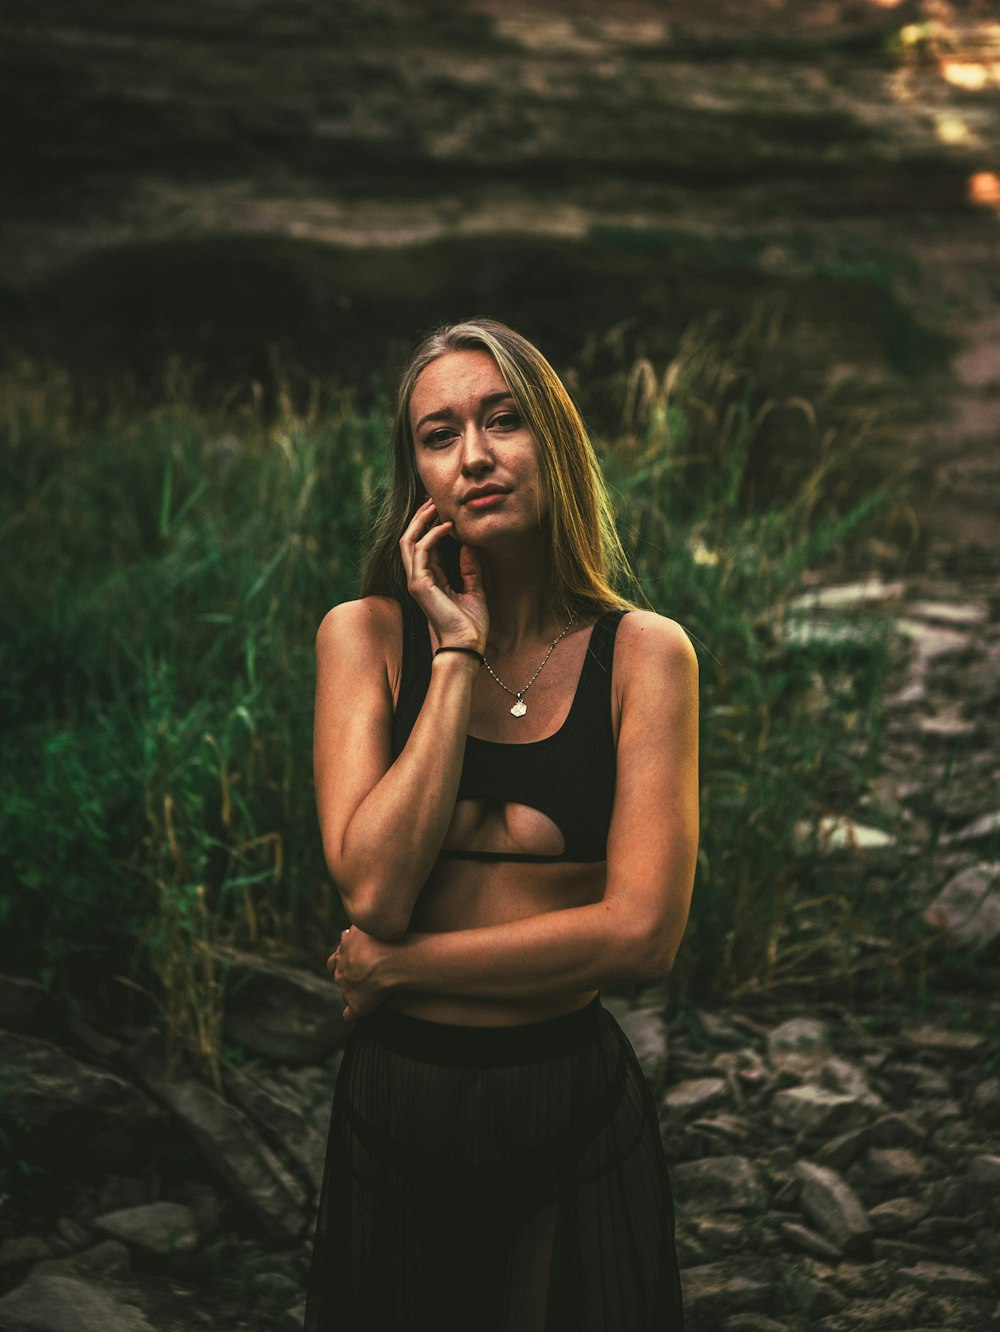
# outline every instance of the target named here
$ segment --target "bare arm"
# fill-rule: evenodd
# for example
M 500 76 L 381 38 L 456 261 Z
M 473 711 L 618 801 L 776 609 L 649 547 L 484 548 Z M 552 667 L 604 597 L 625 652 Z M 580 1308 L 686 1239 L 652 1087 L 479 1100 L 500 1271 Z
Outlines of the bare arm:
M 677 625 L 651 615 L 633 612 L 620 628 L 621 676 L 622 719 L 618 746 L 616 797 L 609 838 L 607 887 L 600 903 L 541 914 L 507 924 L 430 935 L 410 935 L 388 946 L 352 929 L 330 962 L 355 1016 L 378 1003 L 391 988 L 489 998 L 527 998 L 595 988 L 615 981 L 651 979 L 669 970 L 683 933 L 689 908 L 697 841 L 697 667 L 691 646 Z
M 414 903 L 443 843 L 455 806 L 471 705 L 472 685 L 479 663 L 467 654 L 448 653 L 434 659 L 428 691 L 407 743 L 394 763 L 391 752 L 392 695 L 390 665 L 398 635 L 398 611 L 384 598 L 368 598 L 336 607 L 325 618 L 317 636 L 317 682 L 314 736 L 314 770 L 318 813 L 326 860 L 351 920 L 368 933 L 382 939 L 398 938 L 407 930 Z M 482 648 L 489 621 L 473 554 L 463 547 L 464 593 L 449 591 L 435 554 L 436 544 L 452 525 L 437 523 L 433 506 L 423 505 L 400 544 L 412 591 L 428 613 L 442 643 Z

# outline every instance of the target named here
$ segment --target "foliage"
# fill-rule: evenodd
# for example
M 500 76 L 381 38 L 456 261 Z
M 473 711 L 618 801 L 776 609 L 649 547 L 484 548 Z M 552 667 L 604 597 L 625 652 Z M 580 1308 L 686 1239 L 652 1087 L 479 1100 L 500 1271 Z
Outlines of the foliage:
M 824 563 L 887 499 L 877 490 L 845 509 L 837 500 L 841 472 L 850 472 L 862 434 L 839 438 L 825 432 L 808 402 L 757 401 L 745 358 L 724 354 L 708 328 L 691 329 L 673 362 L 659 376 L 647 362 L 634 365 L 624 386 L 625 432 L 607 461 L 620 498 L 621 523 L 641 582 L 653 606 L 681 621 L 700 650 L 702 825 L 698 881 L 691 924 L 674 979 L 676 993 L 692 990 L 703 997 L 768 983 L 790 955 L 813 951 L 802 932 L 815 924 L 799 910 L 819 892 L 820 863 L 800 834 L 826 811 L 849 809 L 877 769 L 881 687 L 889 664 L 884 634 L 818 637 L 810 643 L 790 632 L 788 602 L 811 570 Z M 794 484 L 760 504 L 755 502 L 754 446 L 763 423 L 777 409 L 800 411 L 813 445 L 800 451 Z M 832 914 L 839 930 L 852 906 L 841 901 Z
M 146 993 L 161 1012 L 174 1055 L 186 1050 L 208 1071 L 217 1064 L 220 1036 L 219 942 L 296 944 L 319 957 L 340 921 L 315 830 L 310 769 L 312 638 L 325 609 L 355 592 L 366 522 L 385 457 L 385 409 L 315 392 L 294 407 L 286 392 L 268 414 L 252 392 L 213 411 L 195 409 L 177 376 L 157 408 L 88 400 L 80 386 L 45 368 L 20 364 L 0 382 L 3 576 L 0 701 L 8 758 L 0 784 L 0 965 L 40 977 L 89 1005 L 119 1003 L 113 976 Z M 756 434 L 776 403 L 759 401 L 739 343 L 722 349 L 707 330 L 695 330 L 665 373 L 641 362 L 622 375 L 623 429 L 603 446 L 636 570 L 651 602 L 684 623 L 699 646 L 703 681 L 703 841 L 695 917 L 677 983 L 701 995 L 767 976 L 793 932 L 796 895 L 812 888 L 813 869 L 796 847 L 795 825 L 859 790 L 876 755 L 880 655 L 848 648 L 790 646 L 782 630 L 782 603 L 866 516 L 877 495 L 847 511 L 836 490 L 852 441 L 828 436 L 807 403 L 780 406 L 800 416 L 811 462 L 762 503 L 748 462 Z

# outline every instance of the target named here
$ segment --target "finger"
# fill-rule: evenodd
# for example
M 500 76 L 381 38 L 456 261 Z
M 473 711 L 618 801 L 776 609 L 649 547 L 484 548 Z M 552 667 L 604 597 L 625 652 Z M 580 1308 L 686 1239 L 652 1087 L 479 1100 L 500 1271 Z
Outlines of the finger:
M 444 521 L 439 519 L 434 509 L 434 521 L 428 526 L 411 530 L 400 540 L 400 550 L 404 568 L 410 581 L 426 572 L 428 554 L 438 542 L 453 531 L 454 525 L 450 520 Z
M 437 547 L 444 538 L 452 534 L 454 525 L 450 520 L 439 524 L 429 531 L 414 544 L 409 577 L 412 586 L 428 575 L 437 587 L 444 588 L 448 585 L 437 555 Z
M 459 570 L 462 580 L 463 592 L 477 594 L 482 591 L 482 568 L 478 551 L 465 544 L 461 544 L 459 554 Z
M 431 527 L 413 544 L 416 551 L 429 550 L 444 538 L 452 533 L 454 529 L 453 520 L 439 519 L 437 523 Z
M 419 535 L 437 522 L 438 518 L 436 507 L 432 501 L 427 500 L 417 508 L 404 530 L 399 545 L 411 544 L 417 539 Z

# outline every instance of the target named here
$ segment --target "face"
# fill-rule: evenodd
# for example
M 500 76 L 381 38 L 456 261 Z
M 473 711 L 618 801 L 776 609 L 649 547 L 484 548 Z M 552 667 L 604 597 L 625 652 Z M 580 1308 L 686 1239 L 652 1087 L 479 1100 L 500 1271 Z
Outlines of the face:
M 427 494 L 435 502 L 440 518 L 454 521 L 456 537 L 470 544 L 483 544 L 507 533 L 537 530 L 548 513 L 548 497 L 539 465 L 537 446 L 495 361 L 487 351 L 466 350 L 446 353 L 427 366 L 417 380 L 410 399 L 409 414 L 417 472 Z

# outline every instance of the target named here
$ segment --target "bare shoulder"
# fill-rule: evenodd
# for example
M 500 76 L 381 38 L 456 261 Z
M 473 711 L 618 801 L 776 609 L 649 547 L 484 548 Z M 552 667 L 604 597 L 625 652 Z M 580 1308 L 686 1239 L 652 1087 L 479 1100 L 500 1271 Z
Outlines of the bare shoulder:
M 386 652 L 399 642 L 401 631 L 401 608 L 392 597 L 371 596 L 337 604 L 325 616 L 317 631 L 317 653 L 321 655 L 349 650 L 365 656 L 373 652 Z
M 618 630 L 618 649 L 616 653 L 616 670 L 620 669 L 623 685 L 641 684 L 644 680 L 662 678 L 665 672 L 679 684 L 696 681 L 698 673 L 697 657 L 690 639 L 680 624 L 669 618 L 650 611 L 634 610 L 623 617 Z

